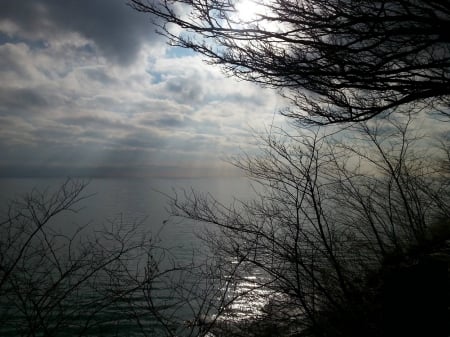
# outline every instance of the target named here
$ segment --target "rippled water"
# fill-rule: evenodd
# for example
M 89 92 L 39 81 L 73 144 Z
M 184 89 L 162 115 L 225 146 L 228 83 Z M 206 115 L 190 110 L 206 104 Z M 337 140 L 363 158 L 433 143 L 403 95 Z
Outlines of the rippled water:
M 124 180 L 104 179 L 92 180 L 85 192 L 93 195 L 82 203 L 80 212 L 63 216 L 55 226 L 59 226 L 58 230 L 69 231 L 78 225 L 88 223 L 96 225 L 108 219 L 113 222 L 119 219 L 125 223 L 143 222 L 145 228 L 158 235 L 162 246 L 170 250 L 174 258 L 181 264 L 186 264 L 192 261 L 192 252 L 202 247 L 196 235 L 198 225 L 187 222 L 172 221 L 166 222 L 169 215 L 165 209 L 166 199 L 160 192 L 171 194 L 173 188 L 191 188 L 210 193 L 226 203 L 234 196 L 245 199 L 251 197 L 251 189 L 247 181 L 241 178 L 209 179 L 169 180 L 164 179 L 154 180 Z M 184 329 L 191 318 L 193 308 L 181 307 L 174 311 L 174 305 L 178 305 L 177 298 L 181 294 L 170 291 L 170 281 L 178 281 L 188 288 L 189 282 L 196 283 L 194 279 L 190 280 L 191 275 L 179 275 L 173 272 L 168 279 L 163 277 L 154 280 L 152 287 L 153 291 L 150 296 L 139 291 L 129 294 L 130 301 L 118 301 L 95 316 L 96 326 L 89 331 L 91 336 L 143 336 L 143 333 L 159 335 L 160 323 L 149 312 L 149 298 L 155 301 L 157 307 L 164 312 L 164 308 L 171 311 L 173 321 L 179 322 L 178 331 L 195 332 L 195 328 Z M 257 283 L 263 276 L 261 270 L 254 270 L 232 285 L 227 297 L 246 293 L 233 302 L 222 319 L 239 320 L 254 317 L 265 304 L 270 296 L 267 289 L 258 288 Z M 77 298 L 70 298 L 61 304 L 73 312 L 71 327 L 67 328 L 61 336 L 75 336 L 80 330 L 80 324 L 94 316 L 95 306 L 89 308 L 89 303 L 95 300 L 97 293 L 92 289 L 86 289 L 75 294 Z M 34 187 L 41 188 L 57 186 L 61 180 L 1 179 L 0 205 L 5 209 L 5 200 L 22 195 Z M 11 311 L 8 316 L 0 317 L 6 324 L 1 328 L 0 336 L 15 336 L 22 313 Z M 72 306 L 75 301 L 84 308 L 81 312 Z M 8 305 L 2 297 L 0 304 L 3 308 Z M 199 304 L 193 299 L 190 305 L 194 307 Z M 135 322 L 139 317 L 139 325 Z M 212 310 L 209 315 L 215 315 Z

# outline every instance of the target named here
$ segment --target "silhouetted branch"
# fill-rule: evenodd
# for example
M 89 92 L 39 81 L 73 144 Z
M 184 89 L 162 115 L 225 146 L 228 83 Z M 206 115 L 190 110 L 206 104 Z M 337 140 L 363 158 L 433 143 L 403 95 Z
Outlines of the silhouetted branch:
M 448 108 L 450 89 L 450 34 L 450 5 L 448 1 L 387 0 L 380 1 L 322 0 L 297 1 L 293 0 L 253 0 L 255 15 L 246 20 L 240 17 L 238 9 L 239 0 L 163 0 L 157 1 L 129 0 L 129 4 L 138 11 L 151 14 L 162 33 L 170 39 L 171 44 L 191 49 L 206 56 L 209 62 L 222 66 L 225 71 L 240 78 L 278 89 L 293 103 L 291 108 L 283 112 L 286 116 L 305 123 L 326 124 L 354 121 L 365 121 L 377 115 L 425 109 L 438 113 L 447 121 L 449 117 Z M 174 30 L 173 26 L 180 28 L 181 32 Z
M 259 155 L 244 155 L 235 159 L 234 164 L 241 169 L 257 184 L 255 200 L 250 202 L 236 201 L 230 205 L 222 204 L 211 196 L 189 191 L 171 198 L 173 215 L 209 224 L 213 234 L 205 237 L 215 254 L 239 262 L 241 273 L 229 273 L 237 284 L 241 275 L 251 275 L 251 269 L 262 270 L 264 276 L 254 280 L 256 289 L 268 289 L 279 296 L 278 303 L 292 313 L 288 324 L 281 315 L 269 319 L 292 332 L 316 331 L 311 335 L 320 335 L 317 329 L 328 329 L 323 320 L 329 315 L 344 312 L 358 322 L 363 312 L 368 325 L 355 323 L 351 331 L 376 336 L 380 334 L 379 293 L 369 285 L 372 275 L 382 268 L 393 255 L 407 257 L 412 247 L 428 244 L 432 230 L 438 215 L 448 219 L 449 184 L 439 167 L 446 154 L 435 152 L 433 156 L 419 145 L 429 140 L 416 134 L 413 120 L 407 116 L 400 118 L 388 118 L 379 124 L 375 122 L 357 125 L 343 133 L 353 135 L 350 139 L 339 133 L 329 135 L 325 130 L 304 130 L 297 135 L 273 128 L 271 134 L 263 138 Z M 330 323 L 329 329 L 335 329 L 339 324 Z M 373 304 L 373 312 L 368 309 Z

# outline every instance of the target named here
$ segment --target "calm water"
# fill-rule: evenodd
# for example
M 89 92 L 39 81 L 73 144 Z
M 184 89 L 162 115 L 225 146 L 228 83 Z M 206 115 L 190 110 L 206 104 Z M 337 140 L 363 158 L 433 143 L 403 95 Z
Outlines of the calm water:
M 244 178 L 231 178 L 166 179 L 92 179 L 82 194 L 90 197 L 78 204 L 80 211 L 75 214 L 71 213 L 69 217 L 60 222 L 65 226 L 74 226 L 87 223 L 99 224 L 120 218 L 125 222 L 144 222 L 146 228 L 155 233 L 160 232 L 161 236 L 174 243 L 182 245 L 184 241 L 191 242 L 193 227 L 185 224 L 180 225 L 175 222 L 170 225 L 163 226 L 169 215 L 167 208 L 167 198 L 165 194 L 174 195 L 174 190 L 179 191 L 193 189 L 202 193 L 209 193 L 226 204 L 231 202 L 234 197 L 245 199 L 251 198 L 252 192 L 249 182 Z M 61 179 L 0 179 L 0 212 L 4 212 L 8 200 L 19 198 L 34 188 L 41 190 L 47 189 L 51 190 L 59 186 L 65 180 Z
M 248 180 L 244 178 L 232 177 L 228 178 L 168 179 L 91 179 L 83 194 L 92 196 L 82 203 L 83 209 L 80 213 L 83 219 L 98 221 L 121 214 L 137 218 L 150 217 L 149 226 L 156 227 L 169 215 L 165 212 L 166 201 L 164 194 L 173 195 L 173 190 L 192 189 L 205 193 L 209 192 L 221 201 L 228 202 L 232 200 L 233 196 L 240 198 L 249 198 L 252 194 Z M 6 200 L 13 199 L 31 191 L 32 188 L 43 189 L 48 188 L 52 189 L 60 185 L 65 180 L 61 179 L 34 179 L 30 178 L 16 179 L 0 179 L 0 200 L 2 207 Z
M 236 197 L 243 199 L 252 199 L 252 190 L 248 181 L 244 178 L 204 178 L 200 179 L 92 179 L 83 193 L 91 196 L 80 203 L 80 211 L 59 218 L 56 225 L 60 231 L 70 231 L 78 225 L 90 223 L 94 226 L 119 219 L 126 223 L 142 222 L 145 229 L 153 233 L 159 233 L 162 245 L 171 249 L 175 257 L 181 261 L 191 259 L 193 249 L 199 248 L 200 242 L 196 235 L 200 225 L 190 222 L 168 221 L 167 200 L 164 194 L 173 195 L 173 189 L 192 189 L 205 193 L 209 193 L 225 204 L 229 203 Z M 0 179 L 0 210 L 4 212 L 8 200 L 20 197 L 34 188 L 41 189 L 49 188 L 50 190 L 60 185 L 63 180 L 59 179 Z M 246 316 L 258 302 L 256 298 L 250 303 L 245 299 L 236 303 L 233 308 L 235 316 Z M 133 336 L 132 330 L 138 327 L 128 326 L 122 321 L 123 329 L 115 330 L 118 336 Z M 237 290 L 252 287 L 250 280 L 254 275 L 248 275 L 249 282 L 236 286 Z M 150 325 L 156 322 L 146 321 Z M 112 335 L 106 331 L 104 335 Z M 162 286 L 156 283 L 155 287 Z M 98 336 L 103 335 L 99 331 Z M 116 331 L 127 331 L 120 333 Z

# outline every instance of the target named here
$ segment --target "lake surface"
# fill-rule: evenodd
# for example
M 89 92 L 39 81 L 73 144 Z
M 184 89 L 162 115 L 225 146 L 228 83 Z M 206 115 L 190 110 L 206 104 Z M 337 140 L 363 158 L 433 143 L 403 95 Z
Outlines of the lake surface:
M 226 202 L 232 201 L 233 197 L 244 198 L 251 198 L 252 192 L 249 181 L 245 178 L 239 177 L 229 177 L 225 178 L 168 179 L 90 179 L 87 187 L 84 191 L 84 195 L 92 195 L 81 205 L 85 208 L 79 213 L 86 219 L 91 216 L 91 220 L 98 221 L 119 214 L 139 218 L 151 216 L 150 226 L 155 227 L 168 215 L 165 209 L 167 199 L 164 194 L 173 195 L 173 190 L 192 189 L 204 193 L 209 193 L 221 201 Z M 3 206 L 5 201 L 19 197 L 35 188 L 42 190 L 47 188 L 52 189 L 61 185 L 65 179 L 56 179 L 10 178 L 4 179 L 0 178 L 0 201 Z
M 192 257 L 192 251 L 202 245 L 196 234 L 202 227 L 190 221 L 172 221 L 167 210 L 167 198 L 164 194 L 173 195 L 174 190 L 182 191 L 191 189 L 204 193 L 209 193 L 225 204 L 231 203 L 234 197 L 244 200 L 252 199 L 253 191 L 249 182 L 246 178 L 228 177 L 226 178 L 168 179 L 92 179 L 84 190 L 84 194 L 89 197 L 81 202 L 79 212 L 61 216 L 55 226 L 62 232 L 72 229 L 81 224 L 90 224 L 95 226 L 119 219 L 125 223 L 142 223 L 143 227 L 152 233 L 157 233 L 161 240 L 161 245 L 171 249 L 176 259 L 189 261 Z M 59 179 L 0 179 L 0 209 L 2 213 L 6 210 L 7 201 L 12 199 L 19 198 L 34 188 L 41 190 L 47 189 L 51 190 L 57 188 L 65 180 Z M 246 303 L 245 299 L 235 303 L 233 308 L 235 317 L 242 315 L 246 317 L 256 303 Z M 136 327 L 123 325 L 123 329 L 115 330 L 117 336 L 127 336 L 140 335 L 131 332 Z M 240 288 L 247 288 L 253 286 L 248 283 L 236 286 L 238 292 Z M 250 281 L 255 275 L 249 275 Z M 147 321 L 148 325 L 156 323 Z M 98 331 L 98 336 L 103 335 Z M 116 331 L 127 331 L 121 333 Z

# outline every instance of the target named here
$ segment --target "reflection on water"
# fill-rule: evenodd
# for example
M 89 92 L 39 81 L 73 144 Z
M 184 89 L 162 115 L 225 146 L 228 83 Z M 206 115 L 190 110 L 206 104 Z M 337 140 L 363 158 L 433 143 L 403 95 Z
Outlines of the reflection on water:
M 263 310 L 274 295 L 274 292 L 263 286 L 265 278 L 264 274 L 260 269 L 254 268 L 250 274 L 240 277 L 233 283 L 228 291 L 227 298 L 232 301 L 230 305 L 228 305 L 223 315 L 217 319 L 238 322 L 244 320 L 248 320 L 258 318 L 263 314 Z
M 152 280 L 151 292 L 140 290 L 131 291 L 125 296 L 118 296 L 113 287 L 104 280 L 97 278 L 96 283 L 88 287 L 81 287 L 65 298 L 58 306 L 46 313 L 49 329 L 58 329 L 58 324 L 64 325 L 64 330 L 59 329 L 57 336 L 69 337 L 78 335 L 85 330 L 87 336 L 143 336 L 150 335 L 161 336 L 161 321 L 154 315 L 154 311 L 169 315 L 175 331 L 180 334 L 194 334 L 197 330 L 185 326 L 185 321 L 192 319 L 192 314 L 195 310 L 195 298 L 187 303 L 182 303 L 184 293 L 170 288 L 174 279 L 188 291 L 193 289 L 196 279 L 189 281 L 189 275 L 179 275 L 175 273 Z M 194 233 L 198 225 L 190 223 L 168 223 L 161 232 L 162 225 L 167 216 L 164 196 L 154 190 L 169 193 L 174 181 L 152 180 L 147 181 L 107 180 L 95 180 L 88 187 L 87 194 L 96 194 L 91 198 L 84 200 L 79 213 L 70 213 L 59 218 L 54 228 L 67 234 L 76 230 L 76 224 L 97 223 L 104 219 L 128 223 L 143 221 L 143 225 L 153 233 L 159 233 L 162 246 L 171 250 L 172 257 L 185 266 L 191 262 L 194 249 L 198 249 L 200 244 Z M 263 275 L 261 270 L 254 269 L 236 280 L 226 292 L 227 300 L 234 299 L 218 320 L 226 320 L 235 321 L 257 317 L 273 294 L 267 289 L 260 286 Z M 0 336 L 19 336 L 30 320 L 36 303 L 32 303 L 42 295 L 35 293 L 27 297 L 25 290 L 22 297 L 6 296 L 4 291 L 0 295 Z M 239 178 L 234 181 L 228 179 L 223 181 L 212 180 L 208 181 L 202 180 L 177 181 L 175 185 L 186 187 L 200 185 L 203 191 L 218 192 L 224 198 L 237 194 L 248 195 L 249 188 Z M 23 180 L 2 181 L 4 195 L 0 194 L 0 200 L 4 201 L 16 192 L 20 195 L 29 191 L 34 186 L 57 186 L 56 182 Z M 105 297 L 113 301 L 98 301 L 104 294 L 106 288 L 112 292 Z M 48 332 L 40 331 L 35 336 L 44 336 Z M 201 294 L 202 289 L 196 289 L 196 293 Z M 16 305 L 22 300 L 22 306 Z
M 197 280 L 189 280 L 189 275 L 173 274 L 166 277 L 154 278 L 148 288 L 140 287 L 125 294 L 114 292 L 117 290 L 126 290 L 126 286 L 120 283 L 117 289 L 108 283 L 109 279 L 105 277 L 103 281 L 98 277 L 95 284 L 88 284 L 69 295 L 58 306 L 57 310 L 47 313 L 46 322 L 50 331 L 54 329 L 59 332 L 55 336 L 69 337 L 81 335 L 100 337 L 105 336 L 164 336 L 167 328 L 171 329 L 181 336 L 194 335 L 199 329 L 195 325 L 187 326 L 186 322 L 193 319 L 192 315 L 196 309 L 188 306 L 195 305 L 194 301 L 190 303 L 183 303 L 191 294 L 186 295 L 181 292 L 180 283 L 187 289 L 193 289 Z M 265 306 L 274 295 L 270 290 L 261 286 L 264 276 L 261 270 L 255 269 L 251 273 L 240 277 L 226 289 L 222 289 L 227 299 L 232 301 L 220 317 L 216 317 L 218 322 L 224 321 L 235 322 L 257 318 L 262 314 Z M 26 313 L 18 311 L 14 302 L 18 298 L 2 296 L 0 304 L 1 319 L 0 336 L 11 337 L 22 335 L 20 330 L 27 327 L 22 325 L 34 315 L 30 312 Z M 162 316 L 170 317 L 170 322 L 164 322 L 172 326 L 163 328 L 161 321 L 155 316 L 155 312 Z M 32 312 L 33 298 L 29 298 L 29 308 Z M 41 331 L 36 336 L 45 336 L 45 332 Z M 58 329 L 58 324 L 64 325 L 64 330 Z
M 165 336 L 168 329 L 183 335 L 191 333 L 193 329 L 187 330 L 182 323 L 191 317 L 191 312 L 180 303 L 176 293 L 170 288 L 165 280 L 161 279 L 152 281 L 151 290 L 140 288 L 118 296 L 108 283 L 103 284 L 98 279 L 93 289 L 87 285 L 68 295 L 63 300 L 59 301 L 57 307 L 53 308 L 44 305 L 40 307 L 39 311 L 35 311 L 34 307 L 41 299 L 45 299 L 45 294 L 36 294 L 32 296 L 24 290 L 24 297 L 18 296 L 1 296 L 0 307 L 0 336 L 5 337 L 28 336 L 59 336 L 63 337 L 82 336 L 102 337 L 119 336 L 139 337 L 146 336 Z M 162 317 L 169 317 L 170 321 L 161 322 L 155 315 L 155 311 Z

